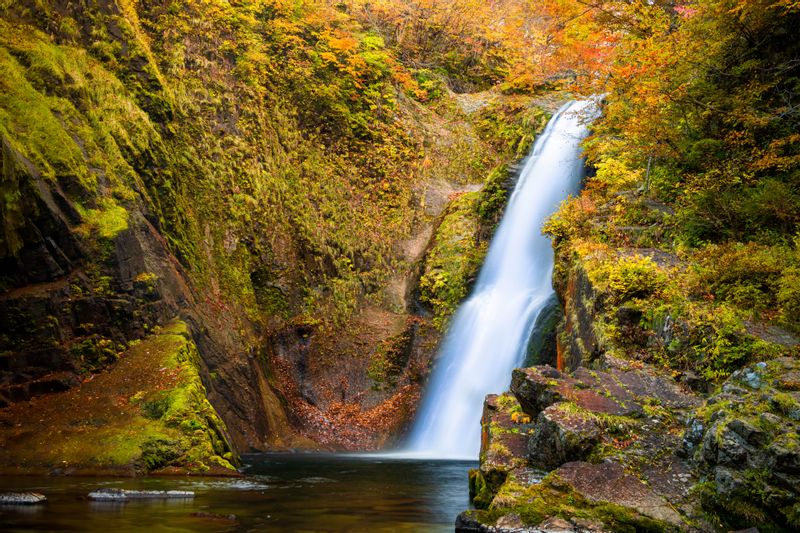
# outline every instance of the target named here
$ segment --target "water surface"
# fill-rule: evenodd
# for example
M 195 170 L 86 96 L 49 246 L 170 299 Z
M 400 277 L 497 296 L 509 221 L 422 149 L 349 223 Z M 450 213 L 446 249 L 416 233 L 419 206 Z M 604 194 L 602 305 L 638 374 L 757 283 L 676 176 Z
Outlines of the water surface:
M 0 490 L 31 490 L 47 494 L 49 502 L 33 507 L 0 506 L 0 529 L 15 531 L 95 531 L 99 532 L 146 531 L 158 532 L 207 531 L 350 532 L 452 532 L 456 515 L 469 507 L 467 470 L 476 466 L 475 462 L 414 460 L 368 456 L 272 454 L 245 457 L 248 467 L 243 478 L 197 478 L 179 477 L 134 479 L 84 478 L 0 477 Z M 87 501 L 87 492 L 100 487 L 164 490 L 193 490 L 196 494 L 194 500 L 150 501 L 129 502 L 124 504 Z M 216 516 L 194 516 L 197 512 Z M 226 515 L 237 515 L 234 521 Z

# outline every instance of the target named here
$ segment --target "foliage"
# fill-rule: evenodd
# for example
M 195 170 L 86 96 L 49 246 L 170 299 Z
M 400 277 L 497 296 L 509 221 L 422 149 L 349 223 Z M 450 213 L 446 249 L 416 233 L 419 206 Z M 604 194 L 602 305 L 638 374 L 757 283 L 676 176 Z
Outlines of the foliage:
M 590 259 L 587 263 L 587 269 L 590 279 L 597 289 L 608 293 L 612 298 L 614 303 L 618 304 L 630 299 L 653 296 L 663 289 L 667 281 L 667 276 L 654 262 L 650 257 L 636 255 L 629 257 L 619 257 L 611 261 L 603 260 L 596 263 Z
M 434 312 L 434 324 L 440 329 L 444 329 L 448 320 L 458 305 L 466 296 L 486 250 L 486 246 L 478 241 L 478 222 L 475 212 L 480 193 L 464 193 L 451 202 L 437 230 L 435 241 L 426 256 L 424 271 L 419 283 L 421 300 L 431 305 Z

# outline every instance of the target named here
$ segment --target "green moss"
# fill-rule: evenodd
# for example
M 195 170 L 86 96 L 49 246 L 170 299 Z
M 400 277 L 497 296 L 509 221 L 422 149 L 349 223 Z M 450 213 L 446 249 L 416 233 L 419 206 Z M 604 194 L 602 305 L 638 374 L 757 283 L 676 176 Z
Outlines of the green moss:
M 66 427 L 59 430 L 60 438 L 48 443 L 46 450 L 34 449 L 34 453 L 43 457 L 57 457 L 70 464 L 116 468 L 133 468 L 145 472 L 169 466 L 177 466 L 192 470 L 205 471 L 212 465 L 232 469 L 237 460 L 227 441 L 225 425 L 206 398 L 206 391 L 199 377 L 199 358 L 185 323 L 176 320 L 129 348 L 109 371 L 95 378 L 94 383 L 101 379 L 109 380 L 103 385 L 114 390 L 96 389 L 91 398 L 86 398 L 87 410 L 76 414 L 81 418 L 69 421 Z M 144 388 L 123 399 L 118 392 L 130 380 L 144 384 Z M 87 339 L 80 348 L 93 354 L 104 345 L 101 340 Z
M 444 329 L 448 320 L 460 302 L 466 297 L 473 278 L 476 274 L 486 250 L 485 245 L 478 242 L 477 232 L 479 228 L 475 210 L 480 193 L 466 193 L 451 202 L 437 230 L 433 245 L 426 256 L 424 272 L 420 279 L 421 299 L 432 305 L 434 312 L 434 323 L 440 329 Z
M 144 464 L 147 470 L 156 470 L 172 464 L 182 456 L 185 452 L 181 446 L 180 441 L 160 438 L 152 438 L 140 444 L 141 452 L 141 460 Z
M 379 389 L 383 387 L 393 387 L 398 376 L 406 366 L 410 353 L 411 345 L 410 347 L 412 329 L 407 327 L 404 331 L 379 343 L 371 359 L 368 369 L 367 374 L 369 378 L 376 382 L 375 388 Z
M 116 204 L 112 199 L 104 198 L 99 201 L 98 209 L 87 209 L 79 208 L 79 211 L 84 221 L 82 227 L 78 230 L 88 237 L 93 234 L 105 239 L 112 239 L 119 233 L 128 229 L 128 213 L 126 209 Z
M 513 513 L 518 515 L 527 526 L 536 526 L 549 517 L 556 516 L 567 519 L 577 518 L 601 521 L 610 531 L 629 532 L 661 532 L 673 529 L 667 524 L 646 517 L 633 510 L 615 504 L 590 502 L 561 481 L 555 474 L 550 474 L 541 483 L 523 487 L 510 476 L 501 487 L 489 508 L 472 512 L 473 516 L 482 523 L 492 525 L 503 515 Z
M 70 354 L 76 364 L 83 372 L 88 373 L 94 372 L 117 360 L 122 351 L 122 347 L 118 346 L 115 342 L 109 339 L 101 337 L 92 337 L 77 342 L 70 347 Z

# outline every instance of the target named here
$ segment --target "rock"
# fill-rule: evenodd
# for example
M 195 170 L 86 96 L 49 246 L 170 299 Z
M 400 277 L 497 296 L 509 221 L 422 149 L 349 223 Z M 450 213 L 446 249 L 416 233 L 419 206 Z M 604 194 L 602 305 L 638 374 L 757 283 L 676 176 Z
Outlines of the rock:
M 616 392 L 621 396 L 619 400 L 608 390 L 599 385 L 600 381 L 604 376 L 596 378 L 587 374 L 580 374 L 584 379 L 577 379 L 565 375 L 546 365 L 522 369 L 515 369 L 512 375 L 511 390 L 526 413 L 535 418 L 545 409 L 551 405 L 564 401 L 572 401 L 579 406 L 592 412 L 623 416 L 634 414 L 641 412 L 641 406 L 634 405 L 633 398 L 625 391 L 620 389 Z M 610 396 L 603 395 L 594 390 L 594 386 Z M 631 405 L 622 405 L 627 399 Z
M 627 327 L 638 326 L 643 314 L 641 310 L 633 307 L 626 306 L 622 306 L 617 309 L 615 315 L 616 321 L 620 327 Z
M 520 405 L 511 394 L 498 395 L 488 395 L 485 400 L 481 424 L 482 431 L 480 456 L 481 460 L 480 468 L 469 473 L 470 497 L 477 508 L 483 508 L 488 506 L 512 470 L 524 469 L 526 461 L 528 436 L 531 424 L 518 422 Z
M 755 446 L 760 446 L 764 444 L 766 440 L 766 436 L 764 432 L 746 421 L 739 419 L 733 419 L 728 425 L 729 429 L 744 439 L 749 444 Z
M 0 504 L 5 505 L 32 505 L 44 503 L 48 500 L 43 494 L 32 492 L 8 492 L 6 493 L 0 493 Z
M 715 478 L 717 493 L 718 495 L 729 497 L 736 493 L 741 492 L 746 486 L 745 480 L 739 473 L 724 467 L 719 467 L 715 469 Z
M 577 531 L 575 525 L 565 520 L 558 517 L 551 517 L 537 526 L 537 529 L 541 530 L 544 533 L 572 533 Z
M 532 465 L 547 469 L 554 468 L 566 462 L 583 459 L 590 453 L 599 440 L 602 430 L 595 418 L 587 414 L 573 411 L 565 404 L 558 404 L 549 407 L 542 412 L 536 420 L 534 432 L 528 444 L 529 457 Z
M 687 423 L 682 443 L 682 450 L 685 457 L 691 457 L 697 447 L 702 442 L 705 427 L 701 420 L 692 417 Z
M 510 513 L 499 518 L 495 524 L 497 528 L 504 529 L 521 529 L 525 527 L 525 526 L 518 514 Z
M 195 512 L 189 515 L 196 518 L 200 518 L 217 521 L 225 521 L 232 522 L 237 520 L 237 516 L 234 514 L 230 514 L 226 515 L 214 513 L 199 511 L 200 512 Z
M 791 412 L 798 401 L 791 388 L 793 378 L 783 381 L 785 377 L 800 369 L 800 361 L 788 358 L 779 359 L 746 367 L 735 372 L 723 385 L 722 392 L 708 399 L 707 404 L 713 412 L 704 419 L 705 433 L 699 446 L 699 453 L 691 454 L 691 459 L 702 480 L 708 482 L 708 493 L 702 496 L 703 506 L 724 516 L 728 516 L 731 524 L 751 524 L 758 515 L 765 528 L 791 529 L 797 511 L 792 509 L 800 496 L 800 442 L 797 436 L 797 424 L 791 420 Z M 696 440 L 696 435 L 687 429 L 684 438 L 684 449 L 690 441 Z
M 184 491 L 170 490 L 166 491 L 146 490 L 133 490 L 113 488 L 104 488 L 93 491 L 88 494 L 89 499 L 95 501 L 124 501 L 146 499 L 189 499 L 194 498 L 194 492 L 190 491 Z
M 707 447 L 710 452 L 715 452 L 714 462 L 721 465 L 736 467 L 746 462 L 750 448 L 742 437 L 730 429 L 729 425 L 718 422 L 713 427 L 706 437 L 706 441 L 713 440 Z M 718 428 L 716 432 L 712 429 Z
M 578 531 L 582 533 L 603 533 L 606 531 L 602 523 L 602 522 L 595 521 L 587 519 L 575 518 L 571 521 L 576 525 Z
M 455 533 L 479 533 L 485 530 L 479 522 L 473 518 L 467 510 L 458 515 L 455 522 Z
M 539 413 L 552 404 L 564 399 L 560 391 L 554 386 L 558 384 L 555 380 L 562 378 L 562 374 L 557 370 L 547 365 L 521 369 L 515 369 L 512 374 L 511 391 L 517 399 L 525 412 L 535 418 Z
M 525 462 L 518 459 L 525 456 L 528 432 L 531 427 L 529 418 L 526 423 L 518 411 L 520 407 L 515 398 L 509 394 L 500 396 L 488 395 L 485 400 L 481 423 L 482 427 L 481 456 L 483 460 L 482 467 L 485 472 L 487 468 L 507 470 L 520 466 Z
M 709 383 L 697 373 L 691 370 L 685 370 L 681 376 L 680 381 L 694 391 L 701 393 L 707 393 L 709 390 Z
M 645 516 L 677 526 L 685 526 L 683 519 L 669 504 L 666 500 L 654 493 L 650 488 L 637 478 L 626 473 L 621 464 L 610 462 L 599 464 L 592 464 L 584 462 L 573 462 L 562 465 L 554 473 L 590 502 L 608 502 L 632 509 Z
M 774 468 L 780 471 L 784 471 L 791 474 L 800 474 L 800 441 L 796 434 L 784 434 L 777 437 L 770 445 L 767 449 L 767 453 L 774 459 Z

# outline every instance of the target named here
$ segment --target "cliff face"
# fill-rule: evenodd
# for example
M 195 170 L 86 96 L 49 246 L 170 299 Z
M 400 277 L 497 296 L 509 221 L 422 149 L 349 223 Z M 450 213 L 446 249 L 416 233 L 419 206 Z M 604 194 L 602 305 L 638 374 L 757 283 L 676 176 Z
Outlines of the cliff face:
M 0 251 L 0 403 L 36 402 L 39 395 L 72 389 L 108 368 L 175 317 L 183 321 L 199 354 L 198 373 L 209 399 L 227 428 L 221 431 L 235 452 L 295 447 L 371 448 L 382 443 L 409 419 L 438 334 L 424 310 L 412 304 L 421 262 L 436 222 L 454 193 L 482 180 L 495 165 L 522 154 L 543 118 L 526 97 L 489 94 L 453 96 L 444 80 L 404 66 L 382 39 L 342 9 L 315 2 L 303 8 L 257 2 L 107 2 L 18 2 L 4 10 L 0 24 L 0 133 L 3 158 Z

